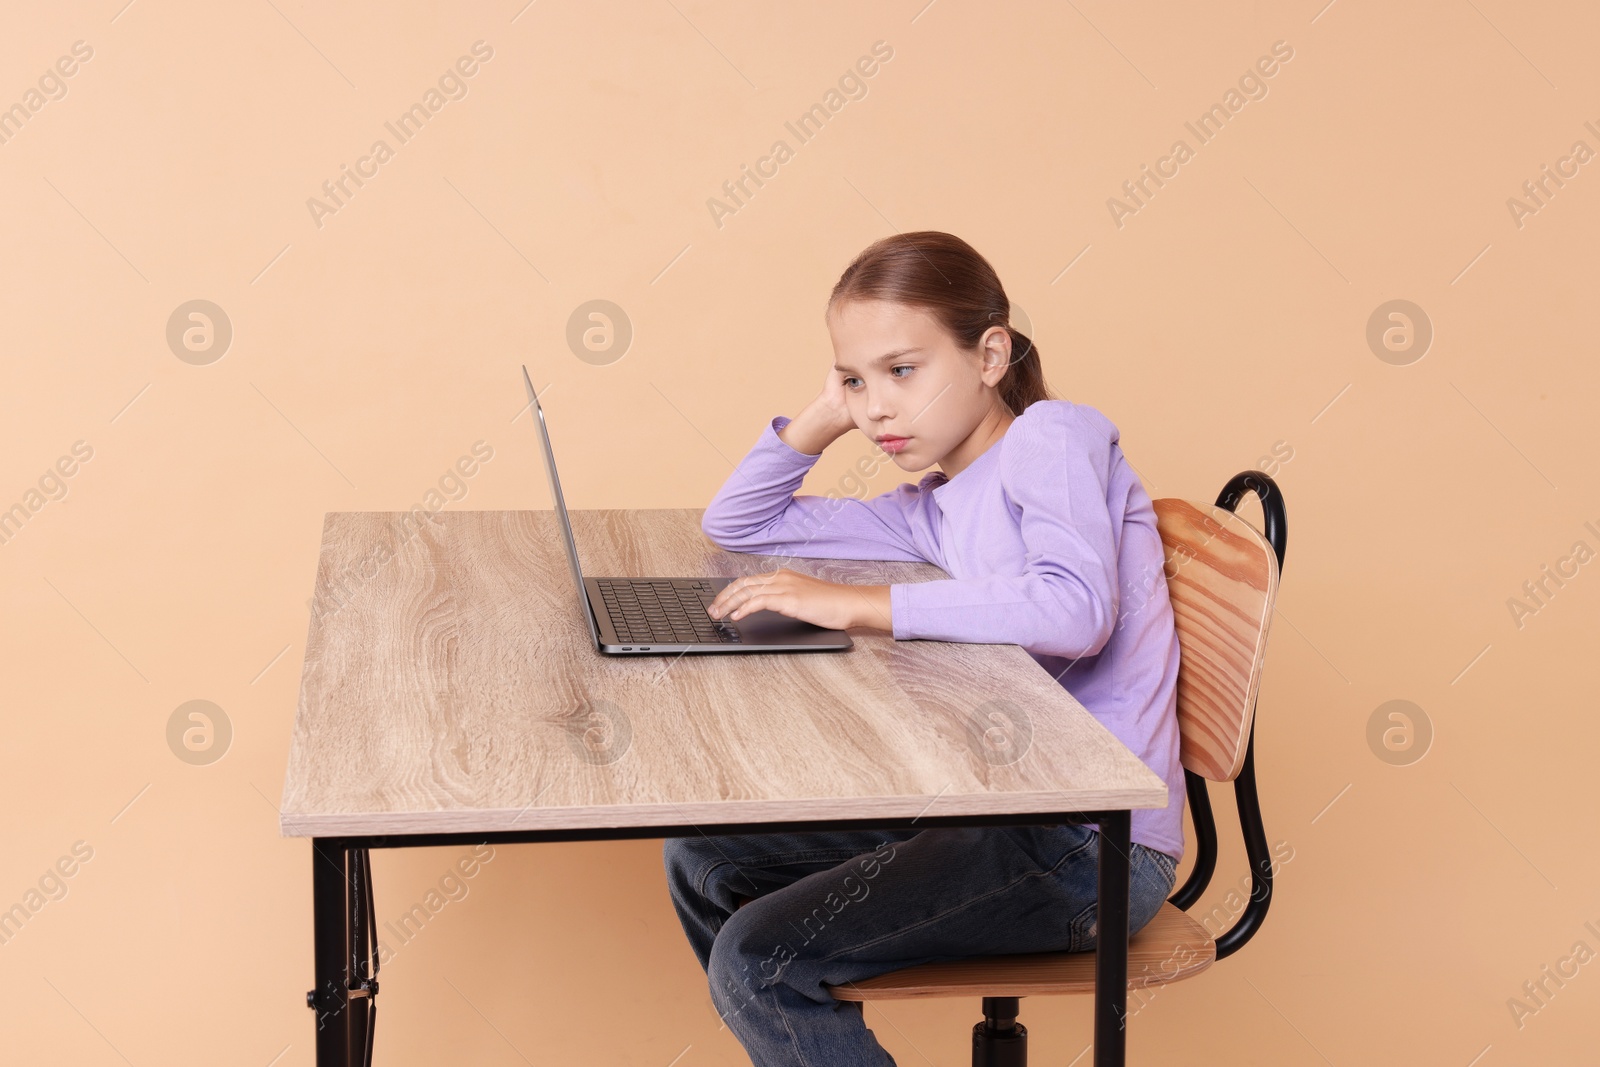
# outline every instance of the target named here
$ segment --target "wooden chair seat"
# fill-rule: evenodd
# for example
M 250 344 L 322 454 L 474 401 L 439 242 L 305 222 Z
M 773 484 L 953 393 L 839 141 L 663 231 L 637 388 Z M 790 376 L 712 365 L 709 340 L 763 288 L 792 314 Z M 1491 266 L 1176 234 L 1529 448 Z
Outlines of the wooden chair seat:
M 1095 952 L 1053 952 L 983 957 L 930 963 L 898 970 L 840 987 L 828 987 L 831 994 L 841 1002 L 953 996 L 1020 997 L 1029 995 L 1092 994 L 1094 989 Z M 1151 921 L 1129 939 L 1128 988 L 1142 988 L 1186 979 L 1208 968 L 1215 960 L 1215 941 L 1202 925 L 1184 911 L 1167 902 Z

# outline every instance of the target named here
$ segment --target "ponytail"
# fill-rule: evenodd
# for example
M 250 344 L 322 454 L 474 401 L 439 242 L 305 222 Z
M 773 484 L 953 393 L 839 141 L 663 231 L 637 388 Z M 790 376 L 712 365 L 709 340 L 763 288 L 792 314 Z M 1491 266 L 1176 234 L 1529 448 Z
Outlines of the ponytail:
M 1041 400 L 1053 399 L 1043 376 L 1041 359 L 1038 350 L 1030 338 L 1008 325 L 1007 330 L 1011 340 L 1011 365 L 999 384 L 1001 397 L 1014 416 L 1019 416 L 1029 405 Z

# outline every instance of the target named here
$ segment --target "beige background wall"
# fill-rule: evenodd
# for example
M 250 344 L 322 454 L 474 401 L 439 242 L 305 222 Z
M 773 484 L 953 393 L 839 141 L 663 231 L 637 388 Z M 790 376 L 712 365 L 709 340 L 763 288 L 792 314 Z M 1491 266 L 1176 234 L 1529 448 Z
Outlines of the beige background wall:
M 549 507 L 516 367 L 525 360 L 545 393 L 575 507 L 703 506 L 771 415 L 798 412 L 831 356 L 821 316 L 827 292 L 854 252 L 893 230 L 948 229 L 991 258 L 1034 332 L 1057 393 L 1108 413 L 1151 494 L 1210 498 L 1233 472 L 1262 465 L 1284 486 L 1292 534 L 1256 737 L 1269 838 L 1293 847 L 1264 933 L 1206 977 L 1156 994 L 1132 1021 L 1136 1063 L 1550 1065 L 1592 1056 L 1600 983 L 1600 864 L 1595 857 L 1593 667 L 1600 540 L 1591 301 L 1600 180 L 1589 162 L 1520 220 L 1507 201 L 1574 149 L 1600 150 L 1599 18 L 1590 5 L 1472 2 L 1155 5 L 931 3 L 756 5 L 707 2 L 416 4 L 109 0 L 13 10 L 0 39 L 0 106 L 23 105 L 0 146 L 0 508 L 21 505 L 0 546 L 5 725 L 0 907 L 38 905 L 0 947 L 0 1030 L 13 1063 L 311 1064 L 309 846 L 278 837 L 276 821 L 322 514 L 330 510 L 406 510 L 444 481 L 451 510 Z M 503 848 L 382 970 L 381 1064 L 576 1062 L 687 1067 L 744 1062 L 715 1015 L 666 899 L 656 842 Z M 869 1019 L 902 1064 L 962 1065 L 975 1002 L 871 1007 Z M 389 923 L 423 899 L 464 849 L 377 856 L 379 919 Z M 1068 1063 L 1089 1041 L 1088 1001 L 1027 1003 L 1037 1063 Z M 233 732 L 221 760 L 195 765 L 168 746 L 168 719 L 191 699 L 220 706 Z M 565 340 L 570 315 L 594 298 L 616 303 L 634 331 L 627 353 L 580 357 Z M 1432 345 L 1379 358 L 1365 336 L 1375 309 L 1411 300 L 1433 325 Z M 166 340 L 169 317 L 196 298 L 214 302 L 232 325 L 231 345 L 179 356 Z M 406 144 L 385 129 L 481 40 L 492 53 Z M 893 52 L 807 144 L 785 129 L 881 41 Z M 1207 144 L 1186 129 L 1278 43 L 1293 53 Z M 1194 155 L 1120 227 L 1106 203 L 1182 138 Z M 793 155 L 720 226 L 706 202 L 783 139 Z M 306 205 L 382 137 L 394 151 L 333 214 Z M 870 447 L 857 435 L 829 450 L 808 485 L 823 493 Z M 1549 565 L 1573 575 L 1519 622 L 1508 604 Z M 494 455 L 459 486 L 444 476 L 479 441 Z M 1222 906 L 1242 859 L 1231 844 L 1206 907 Z M 1523 990 L 1547 965 L 1571 975 L 1536 1002 Z M 46 75 L 79 42 L 93 54 L 58 83 Z M 1411 701 L 1410 724 L 1385 718 L 1390 700 Z M 901 480 L 891 465 L 865 491 Z

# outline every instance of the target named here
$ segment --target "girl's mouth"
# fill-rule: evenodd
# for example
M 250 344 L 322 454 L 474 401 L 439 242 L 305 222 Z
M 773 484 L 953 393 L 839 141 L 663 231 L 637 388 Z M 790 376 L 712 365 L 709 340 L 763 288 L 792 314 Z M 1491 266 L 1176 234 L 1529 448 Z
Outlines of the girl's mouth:
M 903 451 L 909 440 L 908 438 L 891 436 L 878 437 L 878 442 L 885 452 L 892 454 Z

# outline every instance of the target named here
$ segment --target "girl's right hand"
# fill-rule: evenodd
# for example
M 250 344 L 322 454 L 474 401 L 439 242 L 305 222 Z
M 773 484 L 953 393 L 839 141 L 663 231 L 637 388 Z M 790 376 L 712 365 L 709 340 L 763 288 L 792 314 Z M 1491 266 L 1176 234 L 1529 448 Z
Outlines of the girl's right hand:
M 820 454 L 827 446 L 855 427 L 855 421 L 848 408 L 842 374 L 829 367 L 822 390 L 785 428 L 779 436 L 793 447 L 806 454 Z
M 843 385 L 844 375 L 830 367 L 827 372 L 822 390 L 813 400 L 811 406 L 816 407 L 820 417 L 825 419 L 825 427 L 834 434 L 833 440 L 855 428 L 855 421 L 849 410 Z

